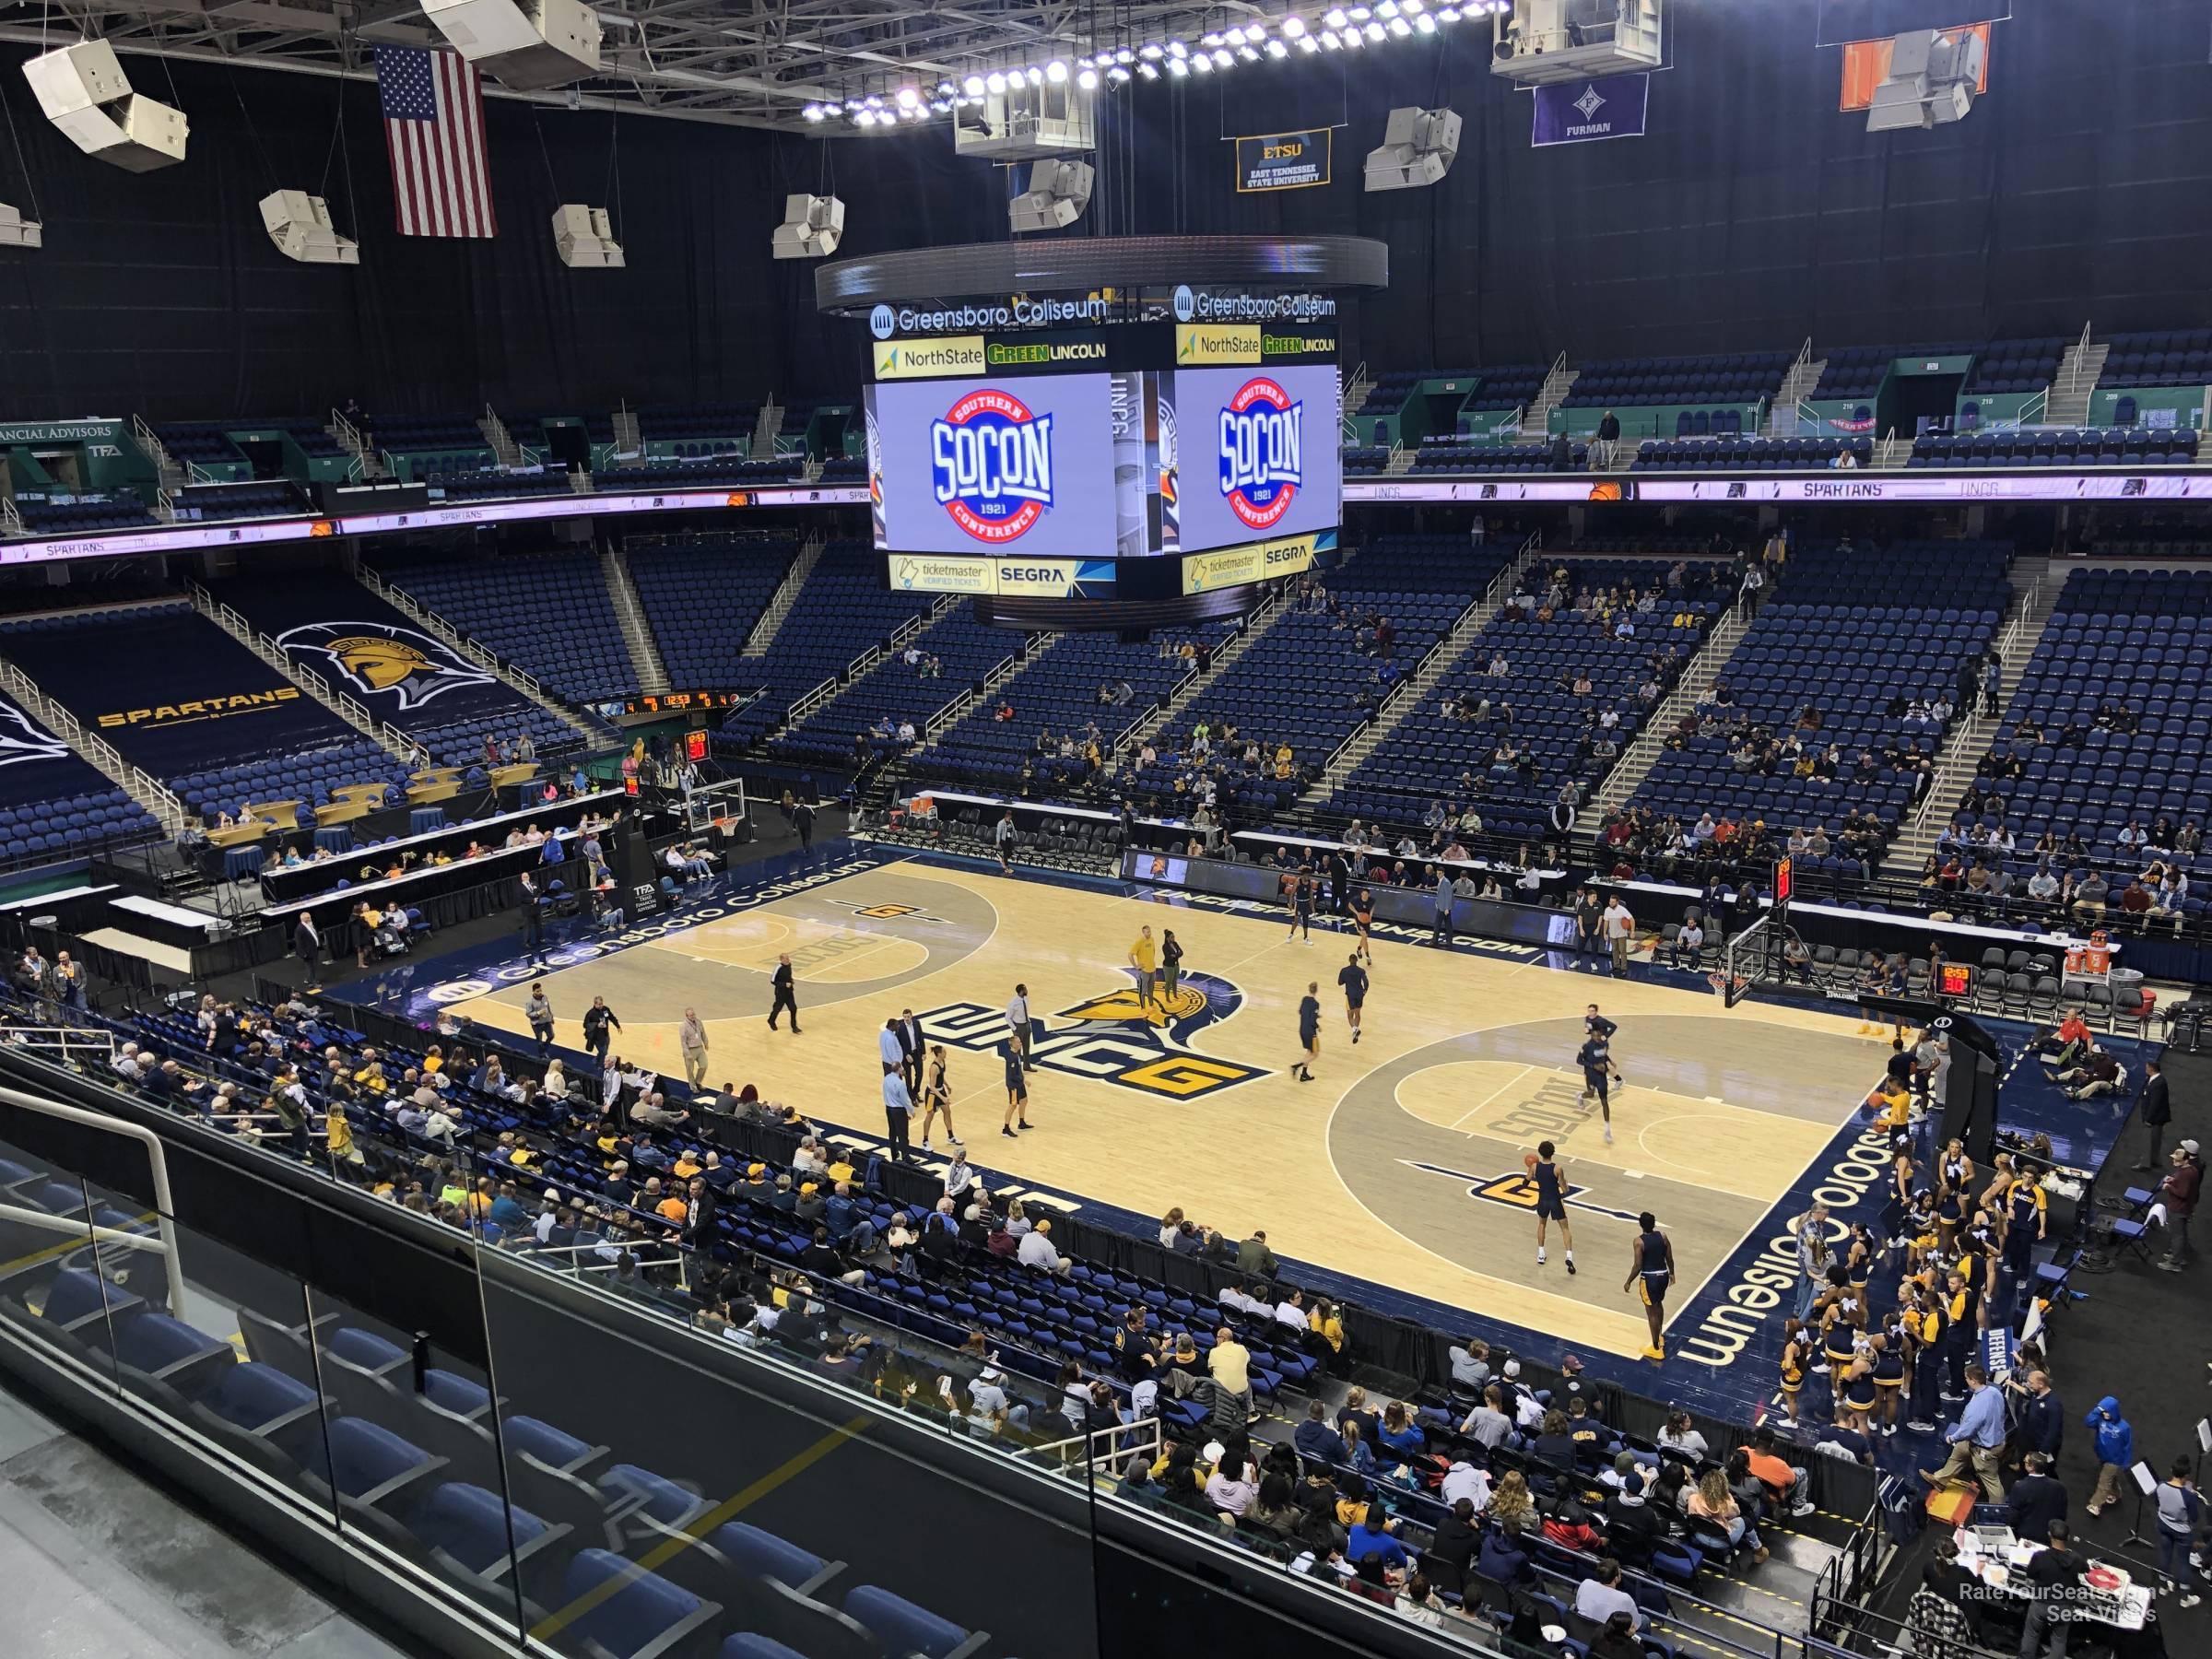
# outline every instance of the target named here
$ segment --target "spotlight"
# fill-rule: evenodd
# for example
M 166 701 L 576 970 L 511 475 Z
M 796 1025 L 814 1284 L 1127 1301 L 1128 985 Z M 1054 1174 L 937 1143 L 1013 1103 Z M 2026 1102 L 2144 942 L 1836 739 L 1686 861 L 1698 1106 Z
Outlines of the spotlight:
M 855 125 L 862 128 L 868 128 L 874 126 L 876 120 L 875 113 L 865 107 L 853 113 L 852 118 Z
M 1370 41 L 1382 42 L 1386 37 L 1386 30 L 1381 23 L 1370 21 L 1365 27 L 1365 35 Z
M 1132 75 L 1128 69 L 1117 64 L 1107 70 L 1107 79 L 1110 84 L 1124 84 L 1130 80 Z
M 994 69 L 987 76 L 984 84 L 990 93 L 994 95 L 1004 93 L 1007 84 L 1006 75 Z
M 1352 50 L 1362 50 L 1366 42 L 1364 37 L 1356 26 L 1346 29 L 1341 37 L 1345 48 Z
M 1283 19 L 1280 27 L 1282 34 L 1293 40 L 1300 39 L 1307 35 L 1307 27 L 1300 17 L 1291 14 Z
M 1373 15 L 1366 6 L 1360 5 L 1351 8 L 1349 15 L 1353 21 L 1364 23 Z
M 1201 36 L 1201 44 L 1209 49 L 1217 48 L 1222 45 L 1224 37 L 1218 31 L 1210 31 Z
M 1214 66 L 1209 55 L 1202 53 L 1194 55 L 1190 61 L 1192 67 L 1200 74 L 1210 73 Z
M 884 106 L 884 100 L 879 95 L 868 94 L 863 100 L 864 107 L 871 111 L 880 111 Z
M 1148 42 L 1138 49 L 1137 56 L 1149 61 L 1157 61 L 1163 55 L 1162 49 L 1159 44 Z
M 825 112 L 819 103 L 808 103 L 802 111 L 803 119 L 810 123 L 820 123 L 825 117 Z
M 1394 0 L 1381 0 L 1380 5 L 1375 7 L 1376 15 L 1384 19 L 1395 18 L 1399 14 L 1399 8 Z
M 1081 89 L 1088 90 L 1095 89 L 1100 81 L 1095 69 L 1088 66 L 1077 73 L 1077 83 Z
M 1050 62 L 1045 67 L 1044 73 L 1046 80 L 1056 85 L 1065 83 L 1068 76 L 1068 65 L 1063 61 L 1055 59 Z
M 1265 50 L 1268 57 L 1279 60 L 1288 55 L 1288 49 L 1281 40 L 1270 39 L 1265 42 Z
M 901 109 L 912 109 L 917 106 L 921 101 L 918 90 L 912 87 L 902 87 L 898 88 L 895 95 L 897 102 Z
M 1156 66 L 1147 62 L 1138 64 L 1137 72 L 1140 76 L 1149 81 L 1159 79 L 1159 73 Z
M 1314 38 L 1309 35 L 1299 37 L 1298 44 L 1301 52 L 1310 54 L 1317 54 L 1321 48 Z
M 954 95 L 958 88 L 955 83 L 949 79 L 943 79 L 938 85 L 937 91 L 940 97 L 949 98 Z
M 1443 23 L 1452 23 L 1460 20 L 1462 14 L 1458 7 L 1447 5 L 1440 8 L 1437 15 Z
M 1040 87 L 1044 84 L 1044 72 L 1039 66 L 1031 65 L 1027 70 L 1029 84 L 1032 87 Z
M 1127 46 L 1116 48 L 1113 54 L 1115 64 L 1125 66 L 1135 62 L 1135 53 Z
M 1167 53 L 1170 57 L 1180 61 L 1188 58 L 1188 49 L 1184 42 L 1178 39 L 1170 41 L 1167 47 Z
M 962 92 L 971 99 L 982 97 L 986 89 L 986 83 L 981 76 L 971 74 L 962 81 Z
M 1391 18 L 1388 27 L 1389 34 L 1400 38 L 1407 37 L 1412 31 L 1411 25 L 1402 17 Z
M 1217 48 L 1212 55 L 1217 68 L 1225 69 L 1231 67 L 1233 60 L 1229 51 L 1224 48 Z
M 1432 18 L 1423 14 L 1415 18 L 1414 26 L 1417 31 L 1424 35 L 1433 35 L 1436 31 L 1436 23 Z
M 1171 77 L 1179 78 L 1185 77 L 1188 72 L 1188 65 L 1186 60 L 1182 58 L 1171 58 L 1167 61 L 1167 67 Z
M 1340 7 L 1333 7 L 1324 15 L 1324 22 L 1330 29 L 1342 29 L 1347 20 L 1347 14 Z
M 1324 47 L 1331 51 L 1336 51 L 1340 45 L 1340 40 L 1335 29 L 1324 29 L 1319 37 Z
M 1225 32 L 1225 42 L 1232 47 L 1242 47 L 1246 41 L 1245 31 L 1241 28 L 1233 27 Z
M 1243 62 L 1255 62 L 1259 61 L 1260 54 L 1248 45 L 1238 49 L 1237 56 Z

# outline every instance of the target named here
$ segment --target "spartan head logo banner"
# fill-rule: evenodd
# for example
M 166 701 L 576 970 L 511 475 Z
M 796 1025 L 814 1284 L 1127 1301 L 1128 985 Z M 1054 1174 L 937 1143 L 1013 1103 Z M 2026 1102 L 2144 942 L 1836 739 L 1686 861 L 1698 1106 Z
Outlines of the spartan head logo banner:
M 24 712 L 8 700 L 0 699 L 0 767 L 65 758 L 70 753 L 67 745 L 61 739 L 39 728 Z
M 462 658 L 435 636 L 412 628 L 386 622 L 344 621 L 302 625 L 277 635 L 276 643 L 288 653 L 325 657 L 342 688 L 363 698 L 390 695 L 399 713 L 419 708 L 449 690 L 494 683 L 494 676 Z

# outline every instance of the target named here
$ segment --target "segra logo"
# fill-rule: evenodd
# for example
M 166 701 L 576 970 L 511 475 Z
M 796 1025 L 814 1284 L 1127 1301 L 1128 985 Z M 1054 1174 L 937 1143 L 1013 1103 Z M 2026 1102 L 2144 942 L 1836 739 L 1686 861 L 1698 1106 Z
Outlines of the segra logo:
M 993 545 L 1006 545 L 1026 534 L 1053 505 L 1053 416 L 1036 416 L 1017 395 L 998 388 L 982 388 L 963 395 L 931 429 L 934 497 L 968 535 Z
M 1247 381 L 1219 414 L 1219 488 L 1229 508 L 1244 525 L 1256 530 L 1269 530 L 1286 515 L 1302 481 L 1302 402 L 1293 401 L 1276 380 L 1263 376 Z

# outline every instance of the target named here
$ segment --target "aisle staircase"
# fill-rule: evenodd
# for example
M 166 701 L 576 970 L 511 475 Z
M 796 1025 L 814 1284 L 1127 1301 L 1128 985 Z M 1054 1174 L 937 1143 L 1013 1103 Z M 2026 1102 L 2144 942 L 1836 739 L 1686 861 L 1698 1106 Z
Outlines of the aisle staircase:
M 755 460 L 772 460 L 776 458 L 776 438 L 781 429 L 782 407 L 771 401 L 763 404 L 757 418 L 756 427 L 749 442 L 748 458 Z
M 1956 722 L 1936 756 L 1935 782 L 1914 815 L 1888 851 L 1877 875 L 1893 880 L 1916 878 L 1981 760 L 1990 752 L 2005 718 L 1983 716 L 1978 711 Z M 1994 641 L 2002 665 L 2000 711 L 2010 703 L 2065 583 L 2064 572 L 2052 572 L 2048 559 L 2016 559 L 2009 573 L 2016 595 Z
M 649 695 L 664 695 L 672 689 L 670 678 L 643 612 L 624 554 L 611 545 L 602 550 L 601 559 L 605 583 L 642 693 Z
M 1108 759 L 1109 775 L 1119 771 L 1122 750 L 1155 739 L 1201 692 L 1219 679 L 1285 611 L 1279 592 L 1270 594 L 1243 618 L 1243 627 L 1216 650 L 1210 669 L 1192 675 L 1152 715 L 1124 735 Z
M 740 651 L 740 659 L 765 656 L 828 544 L 826 534 L 818 529 L 810 533 L 764 611 L 748 634 Z
M 500 466 L 516 469 L 524 464 L 519 445 L 495 409 L 488 404 L 477 425 Z
M 1464 610 L 1449 630 L 1423 657 L 1414 673 L 1399 683 L 1380 708 L 1375 718 L 1341 745 L 1300 798 L 1312 802 L 1326 801 L 1410 713 L 1421 706 L 1444 676 L 1463 658 L 1542 553 L 1540 538 L 1532 534 L 1478 597 Z
M 50 698 L 17 665 L 0 659 L 0 685 L 22 709 L 160 821 L 163 830 L 173 838 L 183 830 L 187 814 L 180 798 L 149 773 L 124 759 L 112 746 L 94 733 L 85 730 L 70 711 Z
M 292 659 L 275 641 L 255 628 L 244 616 L 194 582 L 187 587 L 194 607 L 277 672 L 296 684 L 356 731 L 376 742 L 396 759 L 406 760 L 414 753 L 414 745 L 398 729 L 380 720 L 364 703 L 334 687 L 316 671 Z
M 1674 688 L 1660 703 L 1587 803 L 1581 822 L 1593 836 L 1606 818 L 1626 804 L 1649 773 L 1664 748 L 1665 739 L 1694 707 L 1699 694 L 1724 677 L 1727 666 L 1748 630 L 1751 619 L 1740 603 L 1727 611 L 1684 669 Z
M 547 691 L 541 683 L 521 667 L 508 663 L 436 613 L 429 610 L 405 591 L 390 583 L 370 566 L 360 563 L 353 572 L 364 586 L 502 683 L 560 719 L 590 747 L 605 747 L 608 740 L 608 729 L 591 722 Z
M 2082 338 L 2067 350 L 2048 391 L 2043 423 L 2056 428 L 2078 428 L 2088 425 L 2092 396 L 2111 349 L 2109 344 L 2094 342 L 2086 324 Z
M 1515 429 L 1517 435 L 1541 437 L 1548 435 L 1548 417 L 1568 396 L 1581 371 L 1568 367 L 1566 354 L 1562 350 L 1547 373 L 1536 395 L 1525 407 Z
M 339 411 L 334 408 L 325 426 L 326 432 L 354 459 L 357 470 L 356 477 L 361 479 L 381 479 L 390 476 L 379 453 L 366 441 L 359 429 Z
M 622 457 L 636 457 L 642 453 L 642 441 L 637 413 L 625 406 L 615 410 L 611 418 L 616 453 Z

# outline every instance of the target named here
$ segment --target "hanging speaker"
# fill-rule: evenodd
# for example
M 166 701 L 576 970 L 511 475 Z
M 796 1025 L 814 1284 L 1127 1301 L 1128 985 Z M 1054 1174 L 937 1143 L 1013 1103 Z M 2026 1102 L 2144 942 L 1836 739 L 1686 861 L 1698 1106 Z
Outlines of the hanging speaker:
M 624 250 L 614 238 L 606 210 L 580 204 L 565 204 L 558 207 L 551 220 L 559 258 L 570 268 L 614 268 L 625 265 Z
M 42 227 L 39 222 L 23 218 L 19 210 L 7 204 L 0 203 L 0 247 L 40 248 L 42 244 Z
M 134 92 L 112 45 L 104 41 L 86 41 L 27 60 L 22 69 L 49 122 L 88 155 L 132 171 L 149 171 L 182 160 L 187 146 L 187 121 L 182 112 Z
M 771 233 L 771 255 L 778 259 L 818 258 L 835 253 L 841 240 L 845 218 L 845 206 L 838 197 L 794 194 L 787 196 L 784 221 Z
M 259 205 L 264 223 L 279 253 L 300 263 L 359 265 L 359 258 L 357 242 L 335 232 L 325 198 L 298 190 L 278 190 L 263 198 Z

